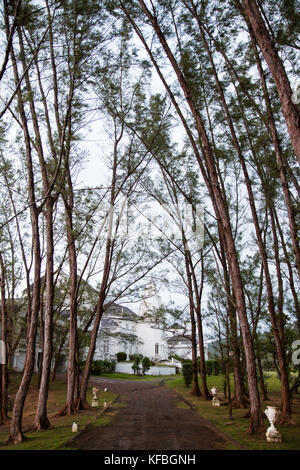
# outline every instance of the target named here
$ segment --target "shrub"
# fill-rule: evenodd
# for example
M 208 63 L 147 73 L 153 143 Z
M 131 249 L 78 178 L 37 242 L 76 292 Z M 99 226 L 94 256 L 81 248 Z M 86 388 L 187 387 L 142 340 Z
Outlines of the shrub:
M 208 376 L 213 375 L 220 375 L 221 369 L 221 364 L 220 360 L 208 360 L 205 362 L 206 372 Z M 198 362 L 198 369 L 200 372 L 200 365 Z
M 220 375 L 221 370 L 221 366 L 220 361 L 216 360 L 214 360 L 213 363 L 213 375 L 217 376 Z
M 117 356 L 117 361 L 119 362 L 126 361 L 127 357 L 127 354 L 124 352 L 119 352 L 115 355 Z
M 139 356 L 137 355 L 135 358 L 134 362 L 132 366 L 133 372 L 134 370 L 134 375 L 139 374 L 140 369 L 140 365 L 139 365 L 141 360 Z
M 116 361 L 111 361 L 93 360 L 91 366 L 91 374 L 94 375 L 100 375 L 106 373 L 111 373 L 115 372 Z
M 150 368 L 150 359 L 148 357 L 144 357 L 142 361 L 142 374 L 144 375 Z
M 186 362 L 182 363 L 182 369 L 184 380 L 186 386 L 189 387 L 192 382 L 193 372 L 193 366 L 191 360 L 190 362 Z

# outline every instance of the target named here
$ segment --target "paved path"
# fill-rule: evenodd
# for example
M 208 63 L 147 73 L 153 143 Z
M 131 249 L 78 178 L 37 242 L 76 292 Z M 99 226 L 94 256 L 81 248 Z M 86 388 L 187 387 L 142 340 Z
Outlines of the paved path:
M 90 426 L 72 442 L 71 447 L 84 450 L 202 450 L 223 449 L 227 439 L 216 429 L 196 412 L 186 405 L 175 391 L 170 390 L 160 381 L 143 382 L 98 378 L 91 381 L 91 385 L 107 386 L 110 390 L 119 395 L 117 402 L 125 404 L 123 407 L 111 406 L 107 412 L 116 410 L 117 414 L 111 422 L 104 426 Z

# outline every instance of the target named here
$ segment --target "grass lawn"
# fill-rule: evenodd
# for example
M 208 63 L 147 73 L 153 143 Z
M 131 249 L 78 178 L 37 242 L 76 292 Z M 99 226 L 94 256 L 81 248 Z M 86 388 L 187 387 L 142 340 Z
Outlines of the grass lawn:
M 159 380 L 163 380 L 165 381 L 173 379 L 177 377 L 177 375 L 149 375 L 147 374 L 143 376 L 139 376 L 131 374 L 121 373 L 113 373 L 109 374 L 101 374 L 101 376 L 100 377 L 116 379 L 123 379 L 137 381 L 146 381 Z
M 296 425 L 287 425 L 281 426 L 276 424 L 276 427 L 282 436 L 282 443 L 267 443 L 265 436 L 252 436 L 247 432 L 249 424 L 249 418 L 244 418 L 245 410 L 239 409 L 233 409 L 233 420 L 230 420 L 228 414 L 228 406 L 212 407 L 211 401 L 206 401 L 198 397 L 191 396 L 191 387 L 187 388 L 184 383 L 182 376 L 178 376 L 167 383 L 168 388 L 175 390 L 193 406 L 201 416 L 206 418 L 217 426 L 228 435 L 249 449 L 262 450 L 268 449 L 275 450 L 300 450 L 300 398 L 296 394 L 293 400 L 292 407 L 293 412 L 292 418 Z M 280 383 L 275 374 L 271 374 L 267 381 L 270 401 L 261 403 L 263 412 L 267 405 L 280 406 Z M 219 396 L 222 400 L 223 380 L 223 376 L 208 376 L 208 389 L 215 385 L 220 391 Z M 265 417 L 264 421 L 266 429 L 270 426 L 268 419 Z M 232 444 L 228 443 L 228 449 L 232 448 Z
M 292 404 L 294 425 L 276 426 L 282 436 L 283 442 L 275 444 L 267 443 L 265 436 L 252 436 L 247 432 L 249 424 L 249 418 L 245 418 L 245 409 L 233 409 L 233 421 L 228 418 L 228 406 L 212 407 L 211 402 L 191 395 L 191 387 L 185 387 L 182 375 L 170 376 L 135 376 L 130 374 L 116 373 L 114 374 L 103 374 L 102 377 L 140 381 L 163 380 L 169 388 L 174 390 L 186 400 L 186 402 L 178 401 L 175 406 L 187 408 L 187 402 L 202 416 L 214 424 L 229 436 L 239 442 L 246 448 L 256 450 L 300 450 L 300 397 L 295 396 Z M 111 403 L 117 396 L 111 392 L 98 391 L 99 408 L 81 411 L 74 416 L 55 417 L 56 412 L 65 404 L 66 386 L 62 381 L 51 382 L 48 401 L 48 413 L 52 428 L 46 431 L 36 432 L 30 432 L 29 428 L 33 421 L 38 393 L 36 383 L 37 377 L 34 375 L 27 399 L 25 403 L 24 412 L 23 428 L 26 439 L 23 443 L 17 445 L 1 446 L 0 450 L 44 450 L 67 449 L 65 445 L 74 435 L 71 431 L 71 426 L 74 419 L 78 424 L 79 431 L 83 429 L 86 425 L 92 423 L 96 426 L 105 426 L 113 419 L 118 412 L 116 408 L 126 406 L 121 403 L 114 403 L 114 409 L 108 409 L 105 413 L 101 414 L 104 401 Z M 280 406 L 280 383 L 275 374 L 270 373 L 267 382 L 270 401 L 261 403 L 263 412 L 267 405 Z M 208 376 L 208 387 L 216 386 L 220 391 L 219 396 L 222 400 L 223 376 Z M 12 398 L 17 389 L 21 374 L 12 374 L 9 392 Z M 8 438 L 9 424 L 0 426 L 0 444 Z M 87 401 L 92 402 L 92 387 L 88 387 Z M 236 449 L 239 447 L 230 441 L 227 445 L 227 449 Z M 266 430 L 270 423 L 265 416 L 265 424 Z
M 99 404 L 99 408 L 79 411 L 76 415 L 57 417 L 55 415 L 64 405 L 66 397 L 66 384 L 61 381 L 51 382 L 50 387 L 48 401 L 48 414 L 52 427 L 45 431 L 30 432 L 29 429 L 33 422 L 38 392 L 36 385 L 38 377 L 34 376 L 32 380 L 30 388 L 25 404 L 24 410 L 23 429 L 26 440 L 18 445 L 0 446 L 0 450 L 53 450 L 63 448 L 62 446 L 74 436 L 71 430 L 73 421 L 77 422 L 79 431 L 83 429 L 87 424 L 97 421 L 97 425 L 102 425 L 107 424 L 109 417 L 106 416 L 109 410 L 103 415 L 98 416 L 103 408 L 104 400 L 109 404 L 115 399 L 117 395 L 111 392 L 105 392 L 100 390 L 98 394 Z M 9 395 L 13 396 L 17 389 L 20 378 L 20 374 L 12 374 L 9 390 Z M 0 445 L 7 439 L 9 430 L 9 425 L 0 425 Z M 92 403 L 92 387 L 88 387 L 87 398 L 88 403 Z

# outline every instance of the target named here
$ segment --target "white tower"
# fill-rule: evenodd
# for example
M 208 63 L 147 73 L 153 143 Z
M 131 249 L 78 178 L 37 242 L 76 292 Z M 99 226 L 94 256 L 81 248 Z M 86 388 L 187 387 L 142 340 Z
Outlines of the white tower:
M 144 316 L 152 312 L 157 309 L 161 306 L 161 297 L 158 295 L 156 285 L 153 279 L 151 279 L 151 280 L 147 285 L 145 289 L 144 293 L 140 306 L 139 310 L 139 314 L 140 316 Z

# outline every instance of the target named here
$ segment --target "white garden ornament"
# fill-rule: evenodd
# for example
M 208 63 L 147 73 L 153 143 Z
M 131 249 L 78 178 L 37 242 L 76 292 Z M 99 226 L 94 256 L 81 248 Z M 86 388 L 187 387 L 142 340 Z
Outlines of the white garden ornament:
M 99 389 L 95 387 L 94 386 L 92 390 L 93 394 L 92 403 L 92 407 L 98 407 L 99 405 L 99 403 L 97 395 L 99 391 Z
M 282 440 L 281 435 L 275 427 L 274 424 L 277 420 L 277 419 L 279 412 L 278 408 L 274 406 L 267 406 L 267 409 L 265 410 L 265 414 L 270 422 L 271 426 L 267 429 L 266 436 L 268 442 L 281 442 Z
M 105 400 L 103 404 L 104 409 L 107 408 L 107 403 Z
M 211 390 L 212 396 L 213 394 L 212 406 L 214 406 L 219 407 L 220 405 L 220 400 L 217 398 L 218 390 L 216 387 L 213 387 Z
M 72 432 L 78 432 L 78 426 L 76 422 L 74 421 L 72 425 Z

